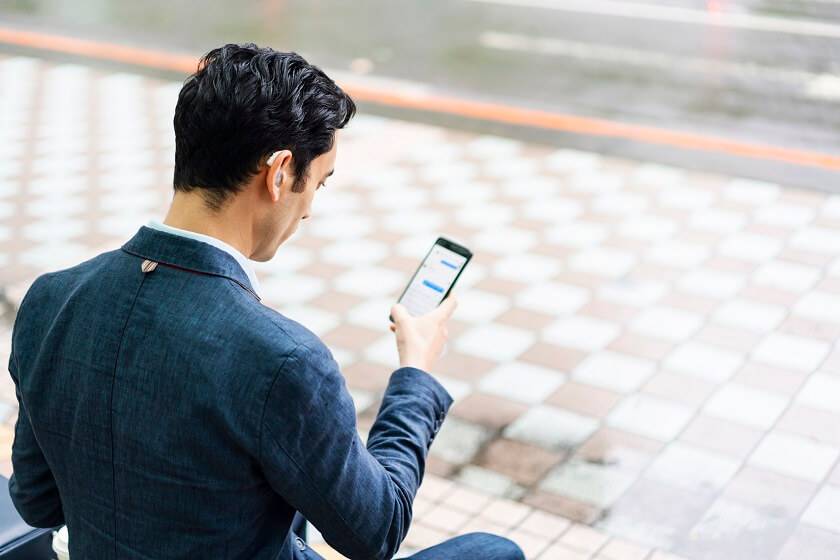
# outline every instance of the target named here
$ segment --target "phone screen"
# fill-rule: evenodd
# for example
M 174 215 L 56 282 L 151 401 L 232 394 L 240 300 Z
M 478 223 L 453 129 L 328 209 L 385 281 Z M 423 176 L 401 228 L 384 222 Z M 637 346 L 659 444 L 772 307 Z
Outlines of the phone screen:
M 469 251 L 457 244 L 441 237 L 433 246 L 415 273 L 399 300 L 413 316 L 423 315 L 435 309 L 448 294 L 457 279 L 472 256 Z

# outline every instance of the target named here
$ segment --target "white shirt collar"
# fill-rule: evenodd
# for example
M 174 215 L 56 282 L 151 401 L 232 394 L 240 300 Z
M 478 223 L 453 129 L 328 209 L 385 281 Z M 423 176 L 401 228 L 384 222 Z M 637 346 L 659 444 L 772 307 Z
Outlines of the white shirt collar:
M 259 294 L 259 283 L 255 272 L 250 260 L 234 247 L 227 243 L 217 238 L 196 232 L 174 227 L 163 223 L 159 220 L 151 219 L 146 225 L 151 228 L 204 242 L 214 246 L 228 253 L 235 258 L 247 275 L 255 292 Z

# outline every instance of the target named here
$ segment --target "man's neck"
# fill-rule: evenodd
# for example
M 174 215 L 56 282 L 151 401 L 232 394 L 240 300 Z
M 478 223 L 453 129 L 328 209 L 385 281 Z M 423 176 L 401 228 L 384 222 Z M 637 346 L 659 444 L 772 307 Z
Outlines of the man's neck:
M 251 228 L 241 227 L 246 221 L 235 218 L 237 208 L 233 205 L 226 206 L 224 210 L 214 213 L 206 208 L 200 196 L 190 193 L 176 193 L 163 223 L 169 226 L 213 237 L 231 245 L 248 258 L 252 255 L 253 240 L 251 234 Z

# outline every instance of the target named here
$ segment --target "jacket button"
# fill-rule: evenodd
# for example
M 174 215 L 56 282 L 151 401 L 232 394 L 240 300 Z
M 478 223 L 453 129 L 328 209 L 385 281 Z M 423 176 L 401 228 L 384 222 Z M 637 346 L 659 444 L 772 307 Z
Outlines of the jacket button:
M 296 537 L 295 541 L 296 543 L 297 548 L 302 551 L 306 549 L 306 545 L 304 541 L 299 537 Z

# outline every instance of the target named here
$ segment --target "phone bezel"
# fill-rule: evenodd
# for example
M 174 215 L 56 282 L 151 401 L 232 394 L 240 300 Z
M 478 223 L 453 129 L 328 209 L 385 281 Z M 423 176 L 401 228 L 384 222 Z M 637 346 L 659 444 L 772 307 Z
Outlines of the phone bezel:
M 412 284 L 417 274 L 430 255 L 435 246 L 439 245 L 458 254 L 466 259 L 438 305 L 444 301 L 448 296 L 472 258 L 473 254 L 470 250 L 458 243 L 444 237 L 440 236 L 432 245 L 423 258 L 408 282 L 397 300 L 397 304 L 401 302 L 408 289 Z M 389 313 L 389 320 L 394 321 Z

